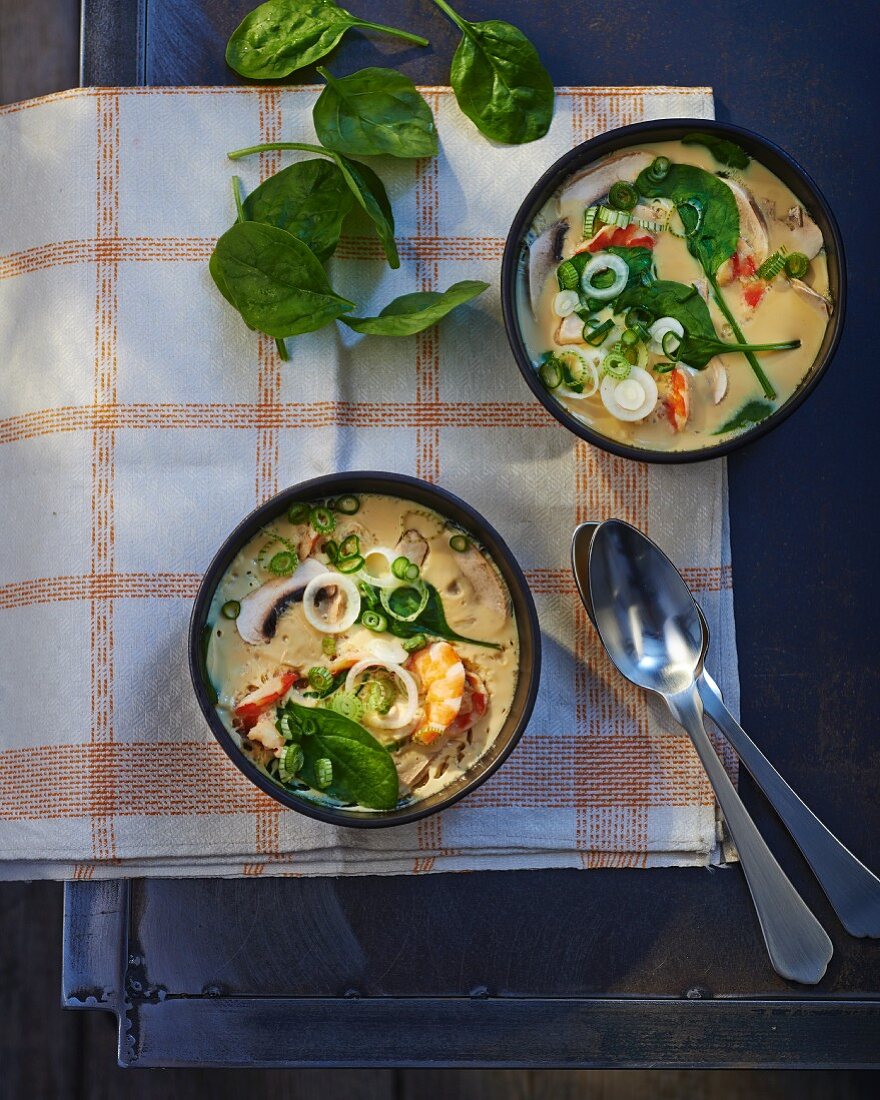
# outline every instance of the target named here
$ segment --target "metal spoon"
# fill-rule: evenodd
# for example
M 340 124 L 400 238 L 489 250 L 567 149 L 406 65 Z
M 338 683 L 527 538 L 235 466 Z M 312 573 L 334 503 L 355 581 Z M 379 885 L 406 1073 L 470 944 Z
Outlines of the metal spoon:
M 751 892 L 772 965 L 782 977 L 806 984 L 815 984 L 822 978 L 833 952 L 831 941 L 782 871 L 747 812 L 711 744 L 703 722 L 703 708 L 696 680 L 702 671 L 707 642 L 695 601 L 671 562 L 636 529 L 618 520 L 607 520 L 596 529 L 589 550 L 588 577 L 591 602 L 599 635 L 614 665 L 629 681 L 663 698 L 677 722 L 688 732 L 716 795 L 737 850 Z
M 725 704 L 720 688 L 704 668 L 697 680 L 697 687 L 706 712 L 715 722 L 769 801 L 805 857 L 844 927 L 852 936 L 880 938 L 880 881 L 816 816 L 782 777 L 738 723 Z M 597 524 L 587 523 L 576 528 L 572 544 L 572 563 L 577 586 L 591 621 L 595 624 L 588 584 L 589 550 Z M 709 648 L 709 629 L 701 609 L 696 604 L 702 627 L 705 649 Z

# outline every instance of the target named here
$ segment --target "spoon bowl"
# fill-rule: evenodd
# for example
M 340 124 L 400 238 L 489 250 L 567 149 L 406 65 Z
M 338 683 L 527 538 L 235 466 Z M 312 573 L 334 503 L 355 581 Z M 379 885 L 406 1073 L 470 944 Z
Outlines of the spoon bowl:
M 611 659 L 622 675 L 638 686 L 663 696 L 674 695 L 687 690 L 701 673 L 708 639 L 697 605 L 675 566 L 654 544 L 634 528 L 618 520 L 608 520 L 595 529 L 588 551 L 588 583 L 594 620 Z

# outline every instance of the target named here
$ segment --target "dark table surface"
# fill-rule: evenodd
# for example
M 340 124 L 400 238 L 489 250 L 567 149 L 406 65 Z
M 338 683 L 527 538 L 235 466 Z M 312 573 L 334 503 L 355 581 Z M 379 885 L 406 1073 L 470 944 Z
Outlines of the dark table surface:
M 832 936 L 836 952 L 824 981 L 812 991 L 783 982 L 768 966 L 741 872 L 685 870 L 502 873 L 428 878 L 134 883 L 130 887 L 75 884 L 67 889 L 65 993 L 68 1005 L 86 1007 L 91 992 L 122 1015 L 120 1055 L 143 1064 L 207 1062 L 429 1064 L 876 1064 L 880 1059 L 880 944 L 846 937 L 804 863 L 747 777 L 741 778 L 742 794 L 783 865 Z M 463 15 L 511 19 L 533 38 L 557 83 L 713 85 L 717 116 L 758 130 L 797 156 L 818 182 L 839 218 L 847 249 L 851 290 L 846 329 L 835 363 L 816 393 L 789 422 L 728 462 L 743 723 L 807 801 L 860 858 L 876 868 L 880 803 L 875 516 L 878 460 L 873 450 L 880 399 L 880 371 L 875 364 L 879 233 L 871 202 L 877 166 L 876 3 L 661 1 L 642 7 L 574 0 L 468 0 Z M 93 84 L 218 84 L 239 82 L 222 60 L 226 38 L 250 5 L 249 0 L 86 0 L 82 81 Z M 429 50 L 352 32 L 337 53 L 347 72 L 368 64 L 394 65 L 421 83 L 445 83 L 457 35 L 427 0 L 350 1 L 357 13 L 426 33 Z M 277 950 L 293 928 L 307 951 Z M 416 1050 L 408 1036 L 411 1026 L 425 1028 Z M 298 1036 L 279 1050 L 280 1035 Z

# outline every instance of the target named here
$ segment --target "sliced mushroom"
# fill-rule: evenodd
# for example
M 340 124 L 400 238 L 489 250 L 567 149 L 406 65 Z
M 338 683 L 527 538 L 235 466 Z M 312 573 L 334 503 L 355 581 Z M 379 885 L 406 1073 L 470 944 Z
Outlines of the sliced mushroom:
M 827 298 L 801 280 L 797 279 L 791 279 L 790 284 L 793 290 L 812 307 L 823 313 L 826 318 L 830 317 L 833 310 L 833 303 Z
M 713 403 L 717 405 L 723 400 L 727 393 L 729 385 L 729 380 L 726 368 L 722 363 L 716 361 L 711 364 L 707 371 L 707 376 Z
M 770 252 L 768 229 L 764 214 L 756 203 L 750 191 L 740 183 L 725 177 L 719 177 L 732 192 L 736 201 L 740 222 L 740 236 L 747 244 L 758 266 L 766 259 Z
M 529 246 L 529 294 L 532 311 L 536 318 L 540 297 L 548 277 L 553 269 L 563 260 L 562 252 L 567 232 L 570 227 L 567 220 L 562 219 L 549 227 Z
M 493 611 L 500 617 L 505 617 L 510 613 L 509 599 L 501 580 L 493 566 L 489 563 L 479 549 L 478 550 L 471 542 L 463 552 L 455 553 L 455 561 L 464 577 L 470 584 L 478 601 Z
M 279 617 L 291 603 L 302 599 L 303 592 L 310 581 L 325 571 L 325 567 L 313 558 L 308 558 L 300 564 L 291 576 L 273 578 L 246 595 L 241 601 L 240 611 L 235 621 L 238 632 L 247 644 L 260 644 L 270 641 L 275 634 Z
M 777 224 L 782 228 L 783 245 L 789 253 L 794 252 L 801 252 L 809 259 L 813 259 L 823 247 L 824 243 L 821 231 L 815 222 L 801 206 L 797 205 L 790 208 L 784 220 L 779 220 Z
M 581 204 L 585 207 L 595 204 L 607 196 L 613 184 L 621 180 L 634 182 L 641 171 L 653 162 L 654 158 L 650 153 L 630 152 L 611 157 L 586 169 L 573 178 L 559 195 L 559 202 L 561 207 L 571 204 Z
M 403 533 L 395 548 L 397 554 L 405 557 L 410 561 L 421 568 L 429 552 L 429 545 L 423 536 L 415 528 L 410 528 Z
M 561 319 L 554 336 L 555 343 L 562 345 L 567 344 L 583 343 L 583 336 L 584 322 L 575 312 Z

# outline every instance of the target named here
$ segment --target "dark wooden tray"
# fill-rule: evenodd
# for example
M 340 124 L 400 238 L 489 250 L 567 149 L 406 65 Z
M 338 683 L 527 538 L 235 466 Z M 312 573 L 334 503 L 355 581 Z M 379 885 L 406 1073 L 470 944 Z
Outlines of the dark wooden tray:
M 560 871 L 330 880 L 149 881 L 68 884 L 65 902 L 64 1004 L 111 1011 L 119 1017 L 119 1061 L 134 1065 L 877 1066 L 880 1062 L 880 944 L 847 938 L 779 824 L 745 777 L 740 786 L 768 841 L 834 939 L 835 955 L 822 985 L 811 991 L 781 982 L 769 968 L 740 870 Z M 842 224 L 850 266 L 851 297 L 846 332 L 836 361 L 817 393 L 789 423 L 729 462 L 734 565 L 744 723 L 810 804 L 861 858 L 874 865 L 880 821 L 876 583 L 864 510 L 877 485 L 876 428 L 880 374 L 864 357 L 875 344 L 874 270 L 880 250 L 876 220 L 865 217 L 863 173 L 849 163 L 875 131 L 879 97 L 864 76 L 876 37 L 871 4 L 849 5 L 846 20 L 828 3 L 767 0 L 745 56 L 741 5 L 711 5 L 698 16 L 672 0 L 658 0 L 644 18 L 609 1 L 460 0 L 464 15 L 509 18 L 529 31 L 559 84 L 714 84 L 718 116 L 760 130 L 794 153 L 816 177 Z M 82 81 L 93 84 L 213 84 L 235 80 L 223 63 L 224 40 L 253 0 L 85 0 Z M 445 83 L 456 34 L 423 0 L 350 0 L 350 7 L 397 25 L 431 29 L 432 48 L 426 52 L 352 34 L 344 46 L 345 72 L 369 64 L 394 64 L 423 83 Z M 855 406 L 848 393 L 856 368 L 862 397 Z

